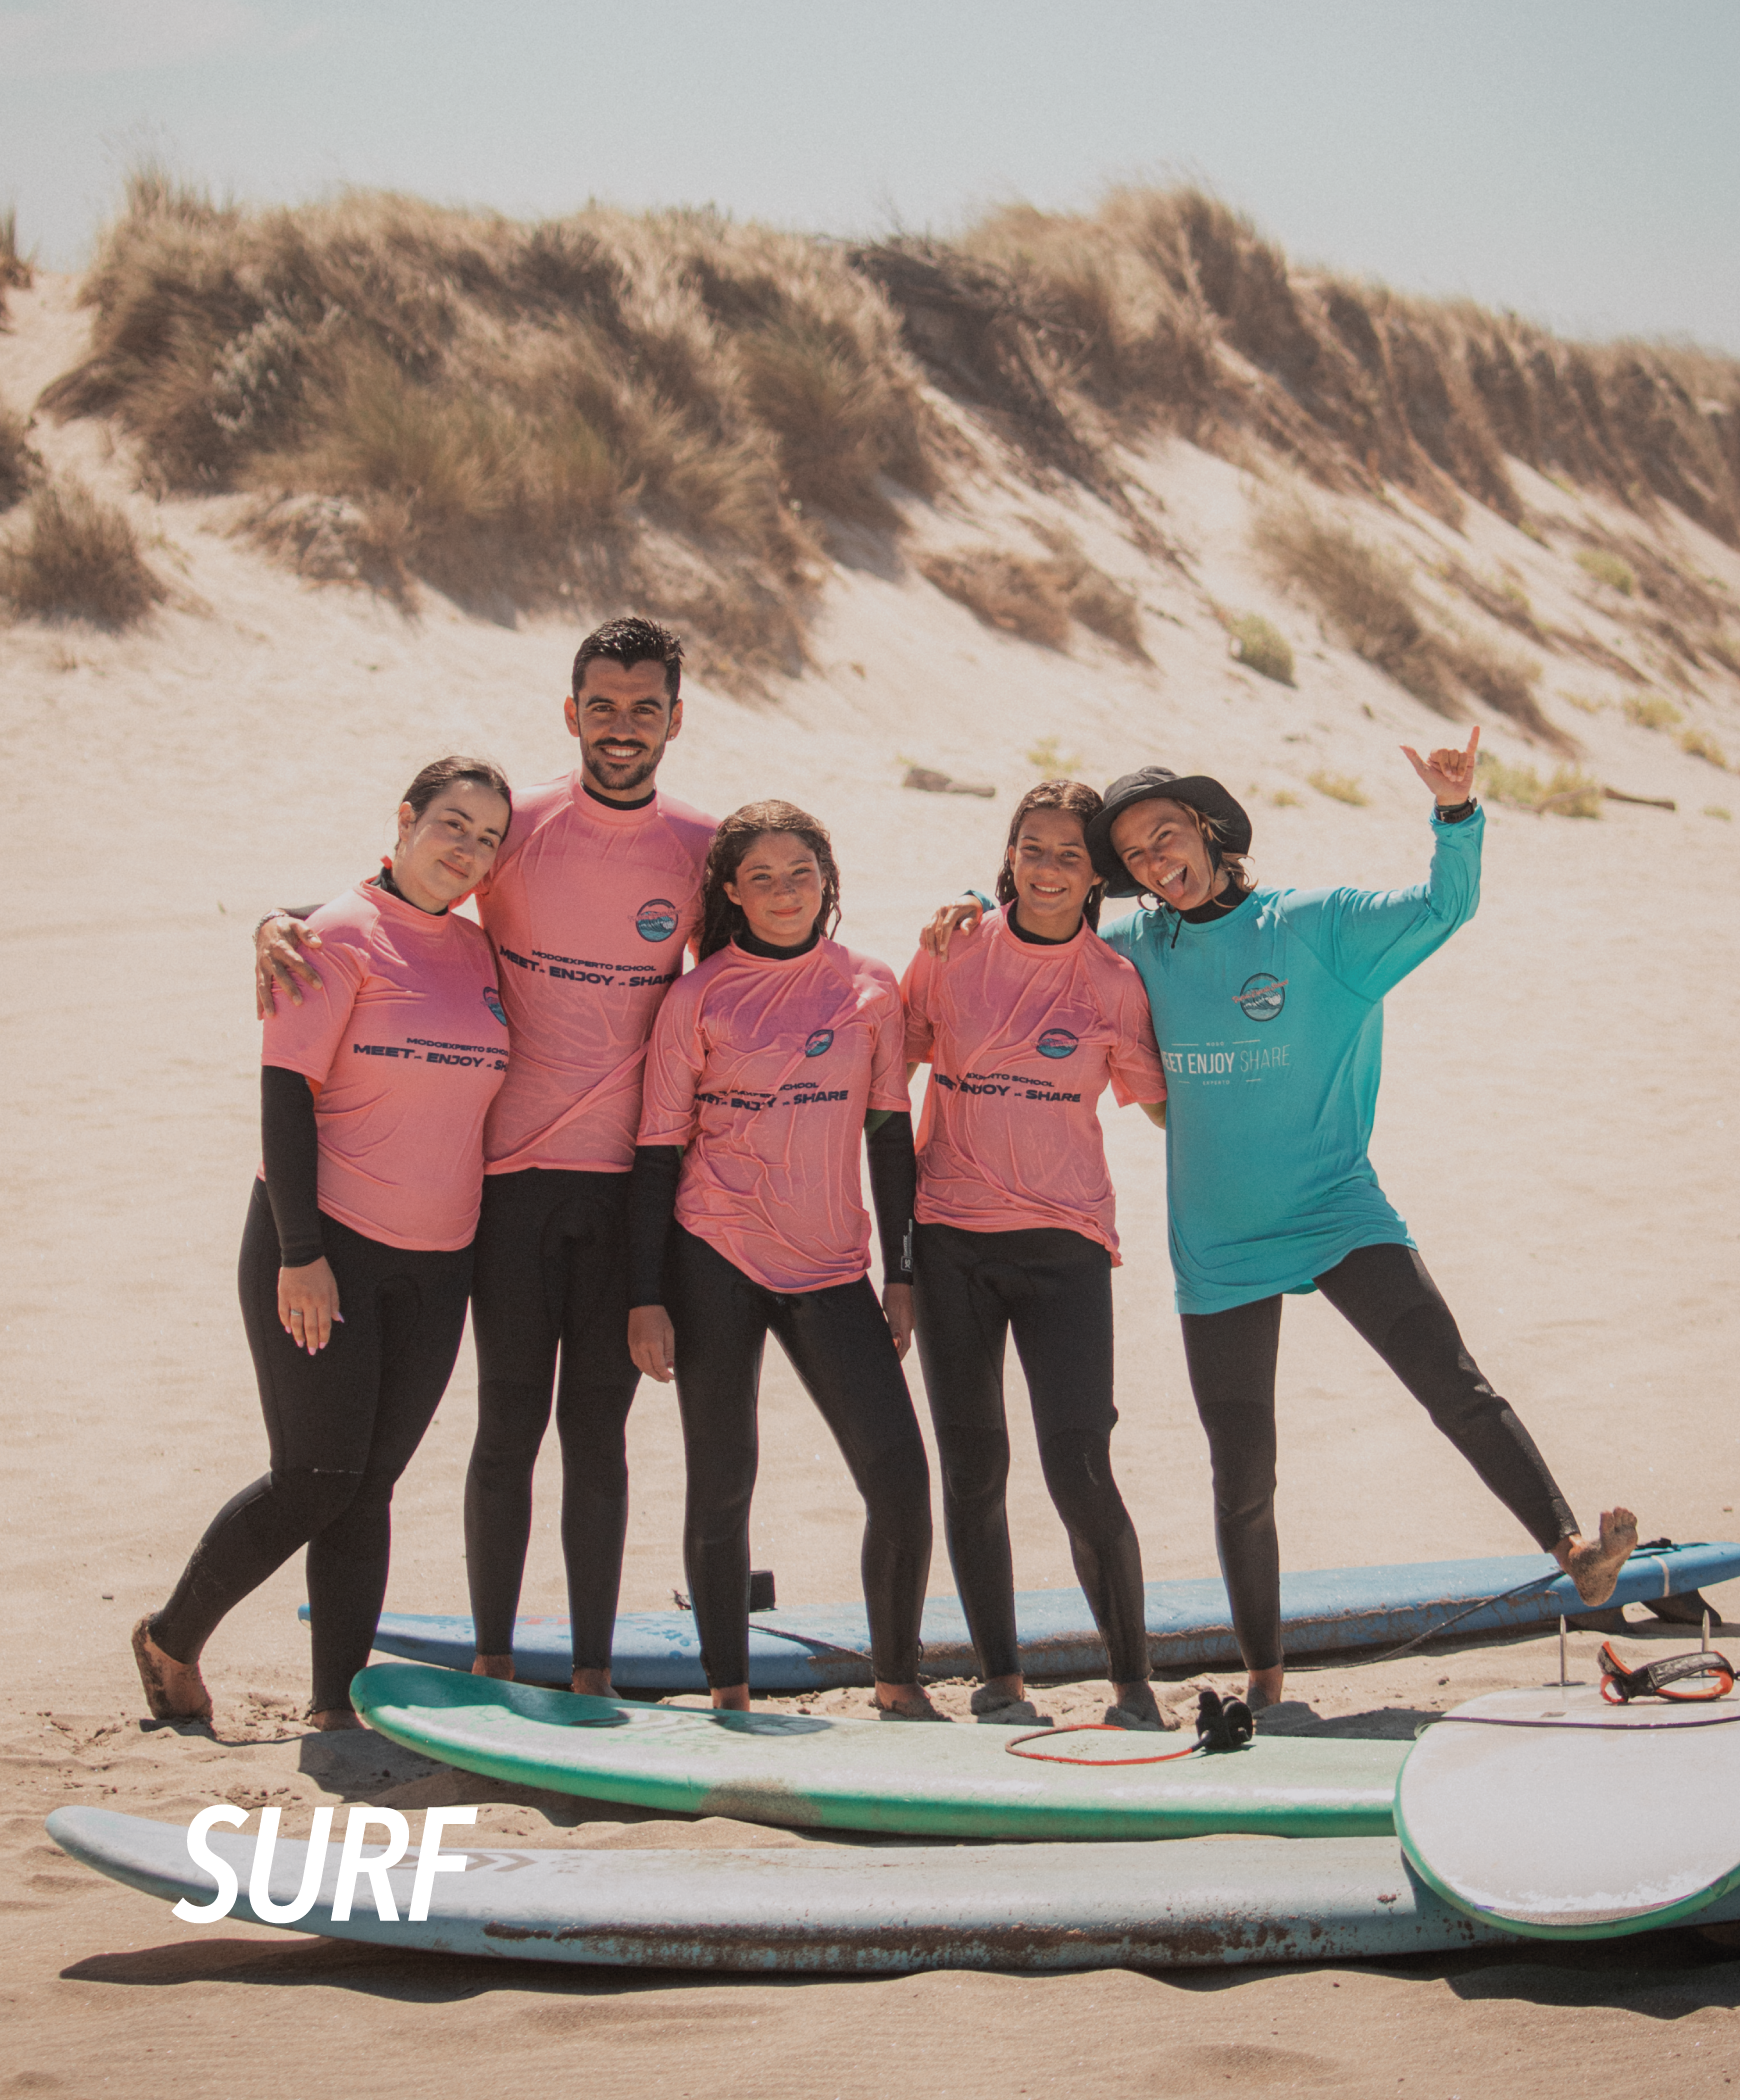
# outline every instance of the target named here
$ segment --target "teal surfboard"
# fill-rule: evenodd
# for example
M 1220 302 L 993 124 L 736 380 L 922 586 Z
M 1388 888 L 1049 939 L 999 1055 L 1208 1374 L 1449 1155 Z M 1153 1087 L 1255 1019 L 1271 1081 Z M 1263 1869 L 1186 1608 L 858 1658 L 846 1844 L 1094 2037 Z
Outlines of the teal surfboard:
M 1335 1837 L 1389 1834 L 1396 1777 L 1408 1745 L 1394 1741 L 1263 1737 L 1236 1752 L 1187 1753 L 1191 1735 L 1102 1731 L 1044 1736 L 1010 1750 L 1020 1731 L 969 1725 L 907 1724 L 626 1704 L 407 1664 L 366 1668 L 352 1682 L 352 1701 L 370 1726 L 405 1747 L 482 1776 L 665 1812 L 720 1816 L 788 1826 L 894 1832 L 918 1836 L 1047 1839 L 1189 1837 L 1218 1833 Z
M 466 1871 L 437 1876 L 426 1920 L 410 1922 L 414 1856 L 386 1873 L 399 1919 L 380 1919 L 363 1883 L 348 1921 L 332 1919 L 338 1843 L 330 1845 L 313 1907 L 289 1931 L 469 1957 L 769 1974 L 867 1975 L 968 1968 L 1034 1972 L 1384 1959 L 1523 1944 L 1442 1901 L 1412 1873 L 1394 1838 L 1328 1839 L 1304 1845 L 1263 1839 L 1167 1844 L 1062 1844 L 625 1851 L 468 1846 L 463 1829 L 446 1832 L 442 1856 L 465 1855 Z M 208 1903 L 217 1884 L 189 1859 L 183 1826 L 72 1806 L 50 1815 L 47 1832 L 70 1855 L 113 1879 L 168 1902 Z M 206 1843 L 236 1871 L 241 1890 L 230 1917 L 259 1923 L 248 1900 L 255 1833 L 214 1830 Z M 287 1907 L 301 1891 L 308 1846 L 298 1841 L 276 1846 L 265 1887 L 270 1901 Z M 1704 1914 L 1709 1922 L 1740 1915 L 1732 1898 Z
M 1289 1657 L 1394 1646 L 1445 1631 L 1461 1636 L 1544 1627 L 1583 1609 L 1573 1586 L 1546 1554 L 1298 1571 L 1282 1575 L 1283 1638 Z M 750 1616 L 749 1666 L 751 1690 L 768 1695 L 871 1684 L 868 1622 L 861 1604 L 770 1609 Z M 1223 1583 L 1215 1578 L 1148 1584 L 1146 1620 L 1152 1666 L 1159 1671 L 1236 1666 L 1240 1660 Z M 613 1636 L 612 1679 L 620 1690 L 661 1694 L 706 1690 L 694 1619 L 687 1611 L 619 1614 Z M 1016 1599 L 1021 1668 L 1035 1682 L 1101 1675 L 1105 1654 L 1083 1592 L 1066 1588 L 1022 1593 Z M 1740 1544 L 1683 1544 L 1635 1554 L 1622 1571 L 1612 1605 L 1660 1605 L 1740 1575 Z M 373 1646 L 381 1653 L 467 1671 L 475 1651 L 472 1620 L 464 1615 L 387 1612 L 380 1619 Z M 565 1615 L 527 1615 L 517 1620 L 513 1650 L 519 1681 L 567 1688 L 571 1672 L 570 1628 Z M 924 1673 L 933 1677 L 976 1674 L 977 1663 L 957 1598 L 927 1599 L 923 1617 Z
M 1594 1684 L 1497 1692 L 1455 1708 L 1411 1746 L 1398 1778 L 1396 1829 L 1414 1869 L 1441 1897 L 1484 1923 L 1537 1938 L 1607 1938 L 1697 1918 L 1740 1884 L 1740 1699 L 1674 1704 L 1646 1698 L 1624 1706 L 1606 1704 Z

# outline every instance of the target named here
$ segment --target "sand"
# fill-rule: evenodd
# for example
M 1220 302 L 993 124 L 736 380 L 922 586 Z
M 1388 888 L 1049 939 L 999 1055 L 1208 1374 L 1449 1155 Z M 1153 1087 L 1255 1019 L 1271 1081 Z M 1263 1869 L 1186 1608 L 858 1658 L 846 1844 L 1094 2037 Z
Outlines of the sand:
M 135 492 L 125 446 L 77 425 L 36 440 L 134 513 L 176 597 L 134 636 L 23 626 L 0 631 L 11 871 L 4 982 L 6 1636 L 0 2092 L 231 2095 L 279 2079 L 305 2095 L 567 2089 L 837 2095 L 1340 2090 L 1344 2094 L 1714 2093 L 1740 2074 L 1740 1963 L 1700 1935 L 1369 1968 L 763 1983 L 402 1958 L 229 1923 L 206 1932 L 68 1862 L 41 1832 L 51 1808 L 80 1801 L 181 1821 L 212 1800 L 283 1804 L 293 1833 L 320 1801 L 478 1800 L 483 1832 L 546 1845 L 799 1844 L 815 1840 L 435 1778 L 378 1738 L 307 1735 L 300 1571 L 287 1568 L 234 1614 L 209 1649 L 213 1732 L 143 1724 L 126 1629 L 163 1597 L 211 1510 L 261 1467 L 264 1445 L 234 1298 L 233 1263 L 258 1137 L 247 931 L 268 902 L 320 899 L 370 867 L 405 779 L 434 752 L 480 746 L 529 783 L 570 763 L 559 707 L 576 633 L 558 621 L 491 627 L 430 599 L 414 621 L 362 596 L 301 586 L 231 537 L 233 501 L 152 503 Z M 1599 823 L 1491 812 L 1480 916 L 1392 998 L 1375 1162 L 1486 1369 L 1519 1406 L 1585 1521 L 1617 1496 L 1654 1536 L 1735 1535 L 1736 825 L 1701 813 L 1740 786 L 1616 714 L 1570 715 L 1601 778 L 1680 801 L 1678 814 L 1611 804 Z M 1092 505 L 989 482 L 916 528 L 941 547 L 1064 510 L 1096 560 L 1140 587 L 1151 665 L 1093 643 L 1060 657 L 991 633 L 914 578 L 841 567 L 830 583 L 809 677 L 750 704 L 695 685 L 665 783 L 709 809 L 784 793 L 832 823 L 846 880 L 846 939 L 901 966 L 931 905 L 992 871 L 1009 808 L 1046 736 L 1091 779 L 1152 759 L 1218 771 L 1254 804 L 1263 880 L 1383 885 L 1419 879 L 1429 851 L 1424 798 L 1395 745 L 1439 740 L 1439 724 L 1260 581 L 1244 549 L 1255 476 L 1179 445 L 1148 464 L 1186 562 L 1145 565 Z M 1382 1368 L 1318 1300 L 1287 1310 L 1281 1388 L 1283 1557 L 1295 1568 L 1521 1550 L 1526 1542 Z M 1160 1138 L 1134 1111 L 1106 1114 L 1127 1259 L 1117 1278 L 1121 1421 L 1114 1450 L 1151 1579 L 1213 1572 L 1206 1471 L 1169 1304 Z M 783 1363 L 770 1351 L 754 1550 L 789 1602 L 853 1595 L 857 1506 L 841 1464 Z M 459 1498 L 474 1397 L 470 1350 L 398 1497 L 391 1601 L 405 1610 L 463 1607 Z M 1289 1690 L 1318 1716 L 1421 1712 L 1552 1673 L 1551 1644 L 1524 1640 L 1294 1675 Z M 670 1392 L 644 1386 L 631 1423 L 634 1500 L 622 1601 L 652 1608 L 680 1584 L 681 1454 Z M 23 403 L 75 353 L 84 324 L 65 281 L 13 297 L 15 332 L 0 337 L 0 394 Z M 1036 1588 L 1071 1579 L 1011 1372 L 1017 1581 Z M 1538 600 L 1594 623 L 1566 562 L 1475 512 L 1463 556 L 1513 564 Z M 1266 611 L 1300 653 L 1297 691 L 1230 664 L 1209 598 Z M 561 1609 L 553 1464 L 542 1467 L 526 1607 Z M 991 802 L 902 791 L 908 759 L 996 784 Z M 1677 546 L 1740 592 L 1736 556 L 1670 519 Z M 1445 532 L 1397 503 L 1373 522 L 1418 552 Z M 1368 804 L 1336 803 L 1305 783 L 1321 767 L 1361 778 Z M 1554 661 L 1549 689 L 1612 697 L 1599 672 Z M 1701 703 L 1740 749 L 1733 680 Z M 1098 1703 L 1091 1685 L 1044 1696 L 1066 1718 Z M 1590 1674 L 1595 1637 L 1575 1635 L 1573 1674 Z M 1531 502 L 1580 503 L 1531 477 Z M 1539 759 L 1497 721 L 1495 747 Z M 1645 1626 L 1639 1653 L 1681 1644 Z

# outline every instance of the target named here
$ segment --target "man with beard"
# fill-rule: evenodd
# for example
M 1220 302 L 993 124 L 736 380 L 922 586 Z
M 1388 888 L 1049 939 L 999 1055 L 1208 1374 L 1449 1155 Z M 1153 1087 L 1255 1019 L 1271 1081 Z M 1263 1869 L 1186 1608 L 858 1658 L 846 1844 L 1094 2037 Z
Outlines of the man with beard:
M 639 1119 L 643 1061 L 654 1018 L 700 920 L 701 881 L 714 821 L 656 789 L 657 766 L 682 724 L 679 639 L 654 623 L 634 617 L 607 622 L 580 645 L 563 713 L 581 752 L 577 770 L 515 796 L 510 832 L 476 900 L 496 954 L 510 1040 L 508 1072 L 485 1129 L 486 1183 L 476 1245 L 472 1311 L 478 1359 L 479 1420 L 466 1486 L 465 1532 L 479 1674 L 511 1678 L 513 1631 L 530 1532 L 533 1470 L 554 1402 L 564 1473 L 562 1536 L 572 1623 L 574 1690 L 606 1695 L 627 1512 L 626 1419 L 639 1376 L 628 1350 L 627 1185 Z M 298 948 L 319 945 L 288 913 L 264 920 L 257 936 L 262 1011 L 281 982 L 294 1000 L 315 973 Z

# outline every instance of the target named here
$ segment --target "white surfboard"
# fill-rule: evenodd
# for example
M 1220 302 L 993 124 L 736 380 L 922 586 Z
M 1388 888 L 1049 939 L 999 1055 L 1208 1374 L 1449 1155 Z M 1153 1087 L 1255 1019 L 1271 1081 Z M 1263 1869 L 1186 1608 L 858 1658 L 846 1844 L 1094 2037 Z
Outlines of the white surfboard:
M 1427 1729 L 1406 1758 L 1398 1782 L 1394 1824 L 1408 1858 L 1427 1885 L 1475 1919 L 1536 1937 L 1599 1938 L 1639 1931 L 1693 1916 L 1740 1884 L 1740 1697 L 1684 1705 L 1649 1699 L 1622 1706 L 1605 1703 L 1596 1685 L 1497 1692 L 1457 1708 Z

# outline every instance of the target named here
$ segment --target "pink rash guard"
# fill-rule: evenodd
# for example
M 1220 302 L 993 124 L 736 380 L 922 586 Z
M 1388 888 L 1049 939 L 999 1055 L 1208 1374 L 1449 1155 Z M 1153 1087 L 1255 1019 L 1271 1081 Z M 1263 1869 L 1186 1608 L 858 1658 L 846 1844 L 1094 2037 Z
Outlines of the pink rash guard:
M 715 953 L 673 987 L 657 1017 L 649 1050 L 639 1143 L 686 1147 L 674 1212 L 679 1223 L 757 1282 L 777 1292 L 806 1292 L 859 1280 L 870 1267 L 870 1221 L 861 1199 L 861 1131 L 868 1111 L 906 1111 L 900 995 L 888 966 L 825 939 L 795 961 L 758 958 L 732 944 Z
M 905 973 L 906 1060 L 933 1065 L 918 1136 L 917 1220 L 981 1232 L 1060 1227 L 1096 1240 L 1117 1256 L 1115 1205 L 1095 1103 L 1109 1082 L 1120 1105 L 1160 1102 L 1167 1094 L 1146 992 L 1136 972 L 1084 924 L 1068 944 L 1029 944 L 1009 930 L 1008 907 L 987 916 L 972 935 L 955 934 L 943 961 L 920 951 Z
M 487 1173 L 498 1174 L 531 1167 L 625 1173 L 632 1164 L 646 1045 L 659 1004 L 682 970 L 683 952 L 700 920 L 702 871 L 715 827 L 713 820 L 660 792 L 646 808 L 625 811 L 586 795 L 577 772 L 517 795 L 508 836 L 477 896 L 480 917 L 496 951 L 512 1044 L 508 1073 L 486 1128 Z
M 507 1034 L 490 945 L 476 924 L 453 913 L 432 916 L 372 885 L 360 884 L 313 914 L 307 923 L 321 935 L 320 984 L 306 990 L 300 1007 L 282 1000 L 263 1025 L 262 1063 L 301 1073 L 316 1090 L 319 1208 L 358 1233 L 397 1248 L 448 1251 L 465 1248 L 474 1237 L 483 1186 L 483 1122 L 507 1068 Z

